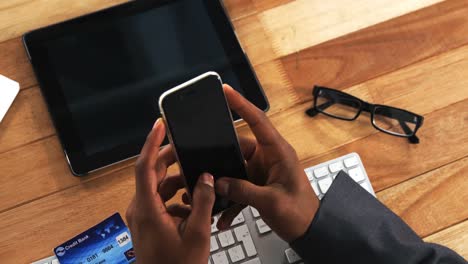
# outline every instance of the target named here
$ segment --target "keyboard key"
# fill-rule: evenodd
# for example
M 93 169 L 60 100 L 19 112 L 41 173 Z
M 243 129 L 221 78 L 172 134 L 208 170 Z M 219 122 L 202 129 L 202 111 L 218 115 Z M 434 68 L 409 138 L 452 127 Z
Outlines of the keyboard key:
M 262 220 L 264 219 L 258 219 L 256 222 L 257 227 L 260 234 L 263 234 L 271 231 L 271 228 Z
M 372 193 L 371 189 L 370 189 L 368 184 L 365 182 L 364 182 L 360 184 L 365 190 L 372 194 Z
M 215 236 L 211 236 L 210 241 L 210 253 L 219 249 L 219 247 L 217 242 Z
M 250 207 L 250 209 L 254 218 L 260 217 L 260 215 L 257 209 L 253 207 Z
M 216 217 L 213 217 L 213 224 L 211 226 L 211 233 L 214 233 L 218 232 L 218 227 L 217 229 L 216 225 L 218 221 L 218 217 L 214 216 Z
M 222 251 L 212 255 L 212 259 L 214 264 L 229 264 L 229 262 L 225 251 Z
M 245 219 L 243 214 L 242 212 L 238 214 L 234 219 L 231 225 L 232 226 L 238 225 L 238 224 L 246 222 L 245 221 Z
M 234 247 L 228 250 L 229 256 L 232 262 L 234 263 L 242 260 L 245 259 L 245 255 L 242 249 L 242 247 L 243 246 L 239 245 Z
M 313 171 L 309 169 L 306 169 L 305 172 L 309 181 L 312 181 L 314 179 L 313 176 Z
M 315 180 L 311 182 L 311 185 L 316 195 L 319 196 L 320 194 L 320 192 L 318 188 L 317 182 Z
M 320 178 L 325 176 L 329 174 L 327 167 L 324 166 L 314 170 L 314 174 L 316 178 Z
M 331 180 L 328 176 L 327 178 L 325 178 L 319 181 L 318 184 L 320 188 L 321 192 L 325 194 L 328 190 L 330 187 L 332 183 L 332 178 Z
M 218 238 L 220 242 L 221 246 L 222 247 L 224 248 L 234 244 L 235 242 L 234 238 L 232 234 L 231 230 L 227 230 L 227 231 L 222 232 L 218 234 Z
M 288 261 L 288 263 L 294 263 L 301 260 L 301 258 L 293 249 L 289 248 L 285 250 L 285 254 Z
M 55 264 L 59 264 L 59 263 L 58 259 L 54 256 L 49 256 L 51 257 L 44 258 L 39 260 L 32 263 L 30 264 L 49 264 L 53 263 Z
M 242 263 L 243 264 L 261 264 L 261 262 L 259 258 L 254 258 L 256 259 L 252 259 Z
M 353 156 L 353 157 L 348 158 L 344 160 L 344 163 L 347 168 L 349 168 L 359 164 L 358 160 L 357 158 Z
M 333 173 L 337 172 L 343 169 L 344 168 L 342 162 L 340 161 L 334 163 L 331 163 L 329 166 L 330 171 Z
M 258 253 L 257 252 L 249 231 L 247 225 L 244 225 L 234 228 L 234 232 L 236 237 L 238 241 L 242 242 L 246 251 L 247 256 L 250 257 L 254 256 Z
M 348 172 L 349 175 L 354 181 L 359 182 L 365 179 L 364 175 L 360 167 L 355 167 L 357 168 L 350 169 Z

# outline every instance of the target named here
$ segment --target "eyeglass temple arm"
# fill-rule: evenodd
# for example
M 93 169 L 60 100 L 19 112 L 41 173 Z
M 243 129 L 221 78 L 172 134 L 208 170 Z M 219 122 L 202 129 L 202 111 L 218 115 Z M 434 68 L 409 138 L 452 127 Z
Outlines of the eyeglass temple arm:
M 320 109 L 324 110 L 333 105 L 335 102 L 330 97 L 330 101 L 327 102 L 317 106 L 316 108 L 320 108 Z M 307 110 L 306 113 L 310 116 L 312 117 L 319 113 L 318 112 L 315 108 L 316 107 L 312 107 L 312 108 Z M 356 107 L 356 106 L 353 102 L 344 100 L 339 102 L 342 104 L 352 107 Z M 370 105 L 367 103 L 365 103 L 362 108 L 363 111 L 370 112 Z
M 313 117 L 318 114 L 318 112 L 315 107 L 313 107 L 307 110 L 306 109 L 306 114 L 311 117 Z M 317 106 L 317 108 L 324 110 L 333 105 L 334 103 L 333 101 L 329 101 L 327 102 Z
M 398 120 L 401 127 L 402 127 L 406 134 L 409 134 L 413 133 L 411 129 L 408 126 L 403 120 Z M 414 133 L 412 136 L 408 137 L 408 141 L 412 144 L 417 144 L 419 143 L 419 139 Z

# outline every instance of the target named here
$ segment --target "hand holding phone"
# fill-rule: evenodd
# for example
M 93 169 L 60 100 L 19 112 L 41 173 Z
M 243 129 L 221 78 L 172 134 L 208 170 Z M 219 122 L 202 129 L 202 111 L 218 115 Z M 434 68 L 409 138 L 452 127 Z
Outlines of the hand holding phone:
M 315 215 L 319 205 L 319 201 L 312 188 L 294 149 L 281 135 L 263 112 L 252 104 L 229 86 L 225 85 L 225 93 L 231 109 L 241 116 L 251 129 L 256 138 L 240 138 L 243 153 L 247 163 L 247 168 L 251 181 L 229 178 L 220 178 L 214 186 L 217 193 L 238 204 L 223 212 L 217 224 L 218 228 L 222 230 L 229 228 L 233 220 L 246 205 L 254 206 L 259 212 L 262 218 L 284 241 L 291 242 L 305 233 Z
M 148 136 L 136 164 L 135 172 L 136 176 L 136 193 L 126 212 L 126 218 L 130 229 L 134 247 L 139 263 L 152 263 L 156 260 L 160 263 L 206 263 L 209 256 L 210 243 L 211 213 L 215 198 L 213 187 L 214 181 L 212 176 L 204 174 L 200 177 L 193 194 L 193 202 L 190 207 L 179 204 L 174 204 L 166 206 L 166 202 L 172 198 L 179 189 L 183 188 L 182 178 L 177 175 L 167 175 L 167 168 L 175 163 L 176 159 L 171 146 L 160 148 L 166 134 L 165 126 L 161 119 L 158 119 Z
M 167 127 L 169 139 L 174 148 L 177 159 L 181 168 L 181 172 L 185 179 L 189 195 L 193 193 L 194 187 L 200 175 L 206 171 L 216 178 L 227 177 L 248 180 L 247 173 L 245 166 L 245 161 L 240 148 L 231 113 L 226 100 L 221 79 L 217 73 L 209 72 L 167 91 L 160 97 L 159 106 Z M 231 207 L 234 203 L 217 195 L 213 209 L 213 215 Z

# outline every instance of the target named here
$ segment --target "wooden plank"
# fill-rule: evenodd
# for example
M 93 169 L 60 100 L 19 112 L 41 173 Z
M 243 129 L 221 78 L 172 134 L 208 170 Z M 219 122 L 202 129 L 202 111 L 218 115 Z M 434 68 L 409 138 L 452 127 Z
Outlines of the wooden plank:
M 323 63 L 318 66 L 316 59 L 309 63 L 311 56 L 298 52 L 302 50 L 353 31 L 354 23 L 362 23 L 363 28 L 374 25 L 368 21 L 369 16 L 373 19 L 380 18 L 375 20 L 375 24 L 397 16 L 398 11 L 407 13 L 441 1 L 437 0 L 402 2 L 396 5 L 392 2 L 393 9 L 381 8 L 382 12 L 389 12 L 384 16 L 380 17 L 372 15 L 355 16 L 356 10 L 372 9 L 372 5 L 385 5 L 384 1 L 368 1 L 364 0 L 348 5 L 348 9 L 344 12 L 342 7 L 347 4 L 341 0 L 325 2 L 305 0 L 301 1 L 294 1 L 274 8 L 270 5 L 265 6 L 268 10 L 262 12 L 262 3 L 251 3 L 246 5 L 244 0 L 238 7 L 242 9 L 256 10 L 244 13 L 239 20 L 234 20 L 234 25 L 241 41 L 243 47 L 254 65 L 263 63 L 289 55 L 284 61 L 291 63 L 296 73 L 293 80 L 302 80 L 311 74 L 318 77 L 338 78 L 335 72 L 323 67 L 324 63 L 329 62 L 324 66 L 343 68 L 339 58 L 349 56 L 358 57 L 356 60 L 365 65 L 366 58 L 362 58 L 372 51 L 363 52 L 362 42 L 357 43 L 362 37 L 363 33 L 356 34 L 360 39 L 350 45 L 349 41 L 343 42 L 341 46 L 334 45 L 329 49 L 321 49 L 315 53 L 313 58 L 319 58 Z M 386 40 L 383 44 L 381 38 L 378 43 L 382 45 L 400 45 L 405 48 L 404 44 Z M 409 36 L 405 31 L 405 23 L 398 24 L 402 30 L 396 33 L 405 36 Z M 369 39 L 375 34 L 379 34 L 380 28 L 370 33 Z M 385 31 L 395 33 L 395 28 L 388 27 Z M 353 23 L 348 23 L 346 16 L 352 16 Z M 297 60 L 307 64 L 298 68 Z M 420 44 L 419 49 L 431 49 L 430 45 L 426 47 Z M 437 47 L 444 44 L 453 45 L 445 42 L 439 43 L 435 41 Z M 428 18 L 438 9 L 432 8 Z M 385 56 L 387 49 L 378 55 Z M 462 2 L 457 0 L 455 4 L 446 4 L 452 6 Z M 443 12 L 436 13 L 436 17 L 440 17 Z M 431 28 L 429 28 L 427 36 L 431 36 Z M 417 48 L 415 52 L 426 54 Z M 426 40 L 422 44 L 426 44 L 431 40 Z M 320 24 L 328 24 L 332 26 L 324 26 Z M 456 35 L 460 38 L 467 38 L 463 36 Z M 464 12 L 459 12 L 457 18 Z M 444 16 L 445 20 L 451 16 Z M 415 35 L 419 37 L 419 30 Z M 305 86 L 313 85 L 309 82 Z M 376 12 L 367 12 L 371 15 Z M 411 24 L 411 20 L 405 22 Z M 388 56 L 394 56 L 393 52 Z M 330 59 L 326 55 L 330 53 Z M 456 24 L 457 28 L 462 28 Z M 455 19 L 451 22 L 456 23 Z
M 2 174 L 0 178 L 0 212 L 20 204 L 42 197 L 71 186 L 78 185 L 84 181 L 88 181 L 94 177 L 99 177 L 129 166 L 134 163 L 134 160 L 129 160 L 102 170 L 86 178 L 79 178 L 72 175 L 69 169 L 60 144 L 55 136 L 49 137 L 41 141 L 29 144 L 25 147 L 2 154 L 0 160 L 0 166 Z
M 349 88 L 347 91 L 366 100 L 378 103 L 389 103 L 402 108 L 406 108 L 422 114 L 426 114 L 445 106 L 458 102 L 468 97 L 467 90 L 459 87 L 468 87 L 468 79 L 464 78 L 468 73 L 468 46 L 456 50 L 422 62 L 360 85 Z M 296 149 L 301 159 L 308 159 L 355 140 L 366 137 L 377 132 L 370 124 L 368 117 L 364 116 L 353 122 L 347 122 L 319 115 L 312 119 L 303 114 L 310 104 L 306 103 L 278 113 L 271 116 L 273 122 L 278 129 Z M 18 203 L 25 202 L 47 193 L 56 191 L 74 184 L 65 179 L 63 184 L 58 181 L 56 186 L 51 188 L 45 185 L 56 173 L 65 177 L 70 174 L 57 144 L 55 159 L 46 158 L 51 154 L 47 151 L 50 147 L 50 142 L 58 142 L 55 138 L 37 142 L 32 146 L 26 146 L 17 150 L 13 156 L 8 152 L 0 154 L 0 167 L 4 166 L 14 168 L 20 164 L 26 164 L 25 168 L 14 176 L 10 176 L 4 194 L 8 199 L 0 204 L 0 210 Z M 29 153 L 35 153 L 35 158 L 49 161 L 43 170 L 54 171 L 54 175 L 47 173 L 36 173 L 33 163 L 24 163 L 23 155 L 28 157 Z M 34 185 L 30 192 L 19 196 L 10 186 L 20 185 L 25 180 L 45 183 Z M 402 146 L 409 147 L 405 140 L 384 135 L 384 139 L 391 145 L 395 142 L 401 142 Z M 245 127 L 239 127 L 239 134 L 248 135 L 250 131 Z M 427 122 L 421 131 L 422 135 L 432 124 Z M 376 96 L 380 90 L 385 91 L 387 97 Z M 429 101 L 433 98 L 438 98 L 437 102 L 433 102 L 429 104 L 419 103 Z M 417 86 L 408 86 L 407 83 L 417 83 Z M 458 131 L 463 131 L 463 127 L 457 126 Z M 402 87 L 407 89 L 395 89 L 391 87 Z M 460 140 L 462 135 L 455 135 Z M 281 93 L 276 97 L 280 100 Z M 443 140 L 435 143 L 445 142 L 451 144 Z
M 29 1 L 19 0 L 3 1 L 0 5 L 0 33 L 0 42 L 16 38 L 31 30 L 66 20 L 122 3 L 129 1 L 127 0 L 94 0 L 74 1 L 52 0 Z
M 56 137 L 49 137 L 39 142 L 33 143 L 19 149 L 8 152 L 2 155 L 0 162 L 3 177 L 0 177 L 0 212 L 15 205 L 46 195 L 50 193 L 74 184 L 79 184 L 79 178 L 73 177 L 69 171 L 62 149 Z M 25 176 L 28 175 L 33 177 Z
M 17 38 L 0 43 L 0 74 L 5 76 L 16 81 L 20 84 L 20 89 L 29 88 L 37 84 L 37 81 L 34 75 L 31 64 L 30 64 L 23 46 L 21 38 Z
M 223 2 L 225 6 L 229 13 L 232 20 L 236 20 L 247 16 L 255 14 L 258 12 L 270 9 L 293 1 L 294 0 L 224 0 Z
M 443 245 L 452 249 L 462 256 L 466 259 L 468 259 L 468 231 L 467 233 L 468 227 L 468 219 L 461 223 L 446 229 L 423 239 L 427 242 L 434 243 Z
M 338 37 L 420 9 L 434 4 L 442 1 L 440 0 L 410 0 L 404 1 L 382 0 L 378 1 L 368 0 L 333 0 L 329 1 L 313 0 L 296 0 L 296 1 L 274 8 L 258 14 L 267 33 L 278 56 L 285 56 Z
M 278 57 L 275 53 L 262 24 L 261 23 L 258 16 L 254 15 L 243 18 L 239 20 L 233 21 L 233 24 L 243 49 L 248 56 L 249 59 L 254 66 L 274 60 L 278 58 Z
M 404 139 L 399 139 L 392 136 L 381 133 L 376 133 L 367 137 L 357 140 L 328 152 L 312 158 L 304 160 L 303 164 L 306 168 L 351 152 L 356 152 L 360 155 L 375 191 L 379 191 L 429 171 L 466 156 L 468 152 L 468 128 L 466 120 L 468 119 L 468 110 L 467 112 L 468 99 L 465 100 L 451 105 L 431 113 L 425 116 L 426 120 L 420 134 L 418 135 L 421 141 L 419 145 L 411 145 Z
M 464 99 L 468 97 L 468 82 L 461 77 L 468 75 L 468 63 L 465 58 L 468 58 L 468 45 L 440 55 L 439 55 L 377 78 L 352 87 L 349 91 L 353 91 L 363 89 L 360 87 L 367 87 L 375 103 L 391 105 L 404 108 L 407 110 L 422 114 L 428 113 Z
M 231 19 L 232 20 L 238 19 L 249 15 L 255 14 L 257 11 L 254 4 L 252 0 L 224 0 L 222 1 L 225 7 L 228 12 Z
M 0 124 L 0 153 L 2 153 L 17 147 L 25 145 L 36 140 L 51 136 L 55 134 L 55 131 L 47 111 L 47 108 L 38 88 L 34 89 L 28 89 L 20 92 L 5 118 Z
M 465 205 L 468 200 L 468 182 L 466 179 L 466 172 L 468 169 L 468 158 L 464 158 L 449 164 L 377 193 L 377 197 L 394 212 L 402 218 L 419 235 L 424 237 L 460 222 L 468 219 L 468 207 Z M 383 159 L 382 163 L 386 163 Z
M 267 62 L 253 67 L 255 71 L 258 79 L 265 92 L 270 104 L 270 109 L 267 114 L 272 115 L 283 111 L 294 105 L 296 105 L 300 100 L 289 79 L 287 75 L 281 62 L 277 60 Z
M 301 51 L 296 54 L 292 54 L 281 59 L 288 76 L 302 101 L 311 99 L 311 87 L 316 84 L 342 89 L 401 68 L 421 60 L 450 50 L 468 43 L 468 2 L 464 0 L 453 0 L 443 2 L 423 9 L 324 43 Z

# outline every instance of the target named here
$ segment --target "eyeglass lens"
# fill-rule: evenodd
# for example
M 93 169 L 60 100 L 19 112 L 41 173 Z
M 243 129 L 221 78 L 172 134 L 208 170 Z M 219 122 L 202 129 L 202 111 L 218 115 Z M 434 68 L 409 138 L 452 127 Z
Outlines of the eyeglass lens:
M 340 118 L 350 120 L 354 119 L 358 114 L 361 107 L 361 103 L 353 98 L 342 94 L 331 91 L 320 91 L 316 99 L 316 106 L 319 111 L 326 114 Z
M 416 116 L 405 111 L 389 107 L 377 106 L 374 110 L 374 114 L 373 121 L 374 125 L 381 129 L 393 134 L 405 136 L 409 136 L 413 134 L 416 128 L 416 125 L 418 121 Z

